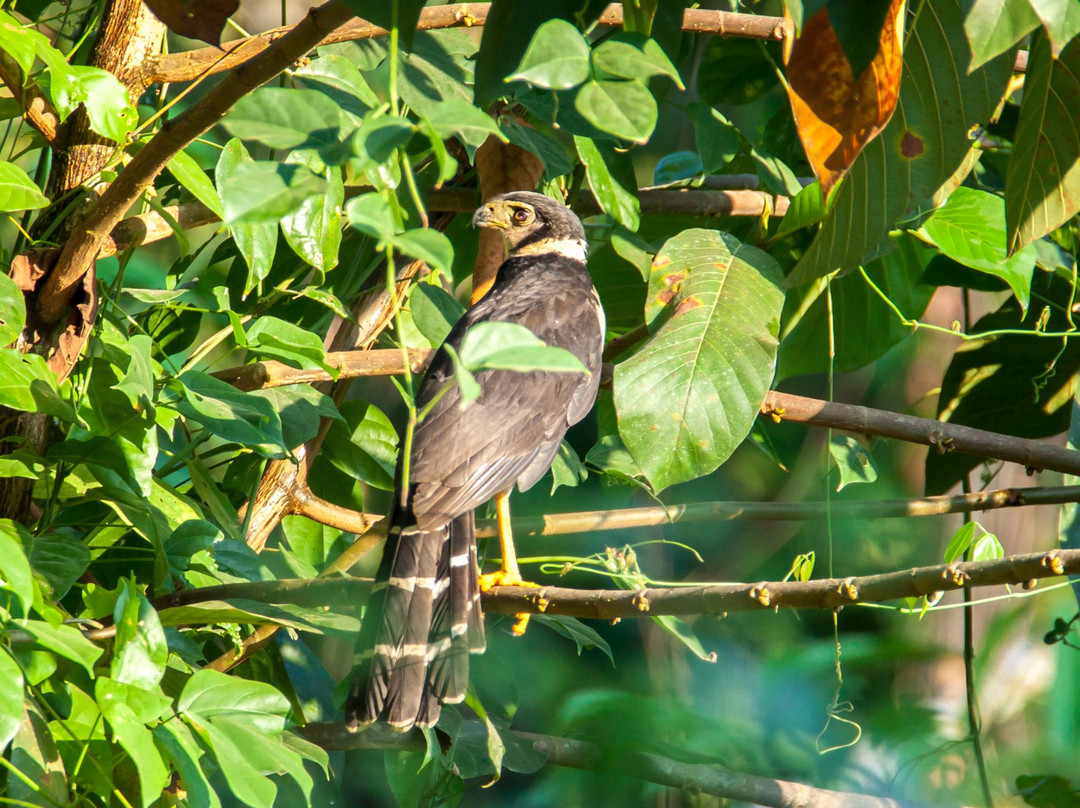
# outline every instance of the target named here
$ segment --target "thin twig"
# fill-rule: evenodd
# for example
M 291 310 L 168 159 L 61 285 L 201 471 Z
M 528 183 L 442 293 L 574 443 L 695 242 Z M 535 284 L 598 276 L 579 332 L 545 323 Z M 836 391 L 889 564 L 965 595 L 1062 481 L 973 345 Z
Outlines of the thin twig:
M 35 83 L 25 87 L 21 70 L 10 56 L 0 53 L 0 79 L 10 92 L 23 111 L 23 117 L 34 129 L 38 131 L 50 146 L 55 142 L 60 119 L 53 107 L 45 98 Z
M 731 771 L 722 767 L 696 763 L 686 763 L 652 753 L 620 751 L 619 755 L 605 755 L 602 748 L 588 741 L 517 731 L 511 731 L 520 739 L 527 742 L 552 765 L 589 770 L 638 779 L 696 793 L 705 793 L 752 804 L 782 808 L 914 808 L 915 803 L 863 794 L 822 789 L 798 783 Z M 368 749 L 418 751 L 426 748 L 426 740 L 419 731 L 400 733 L 378 723 L 360 732 L 349 732 L 341 722 L 333 723 L 312 723 L 296 730 L 309 741 L 329 751 Z

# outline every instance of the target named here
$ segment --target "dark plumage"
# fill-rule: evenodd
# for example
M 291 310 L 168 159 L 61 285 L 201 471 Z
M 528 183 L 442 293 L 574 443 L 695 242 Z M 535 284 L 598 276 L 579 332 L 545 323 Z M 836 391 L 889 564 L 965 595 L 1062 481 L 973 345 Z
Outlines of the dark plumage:
M 360 635 L 362 660 L 346 704 L 346 718 L 351 727 L 381 719 L 399 729 L 435 724 L 442 704 L 462 701 L 468 680 L 468 654 L 482 652 L 485 646 L 472 511 L 495 495 L 513 488 L 528 489 L 547 472 L 568 427 L 583 418 L 592 407 L 599 383 L 605 319 L 586 268 L 584 231 L 578 218 L 562 204 L 537 193 L 516 192 L 494 197 L 475 213 L 473 225 L 501 230 L 509 251 L 489 292 L 459 320 L 443 344 L 458 349 L 468 328 L 485 321 L 512 322 L 526 327 L 546 343 L 572 351 L 589 370 L 590 374 L 489 370 L 476 375 L 482 396 L 462 410 L 456 384 L 438 400 L 414 432 L 407 497 L 400 491 L 401 465 L 387 543 Z M 450 356 L 443 347 L 436 354 L 417 393 L 416 406 L 421 411 L 455 377 Z

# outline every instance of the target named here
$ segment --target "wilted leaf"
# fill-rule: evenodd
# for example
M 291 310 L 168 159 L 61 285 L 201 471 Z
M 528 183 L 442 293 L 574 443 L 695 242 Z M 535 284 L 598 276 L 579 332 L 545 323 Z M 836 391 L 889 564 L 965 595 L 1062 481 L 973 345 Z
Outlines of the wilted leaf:
M 645 316 L 654 334 L 638 353 L 615 367 L 614 389 L 620 436 L 656 491 L 707 474 L 719 466 L 748 434 L 773 377 L 783 299 L 780 269 L 770 256 L 719 231 L 687 230 L 668 241 L 657 255 L 651 275 Z
M 844 176 L 863 147 L 881 131 L 891 118 L 899 95 L 902 64 L 902 43 L 905 0 L 893 0 L 878 38 L 878 51 L 869 66 L 856 77 L 830 20 L 828 8 L 822 8 L 806 21 L 799 36 L 785 39 L 785 59 L 788 80 L 787 87 L 799 133 L 808 158 L 827 198 L 834 185 Z

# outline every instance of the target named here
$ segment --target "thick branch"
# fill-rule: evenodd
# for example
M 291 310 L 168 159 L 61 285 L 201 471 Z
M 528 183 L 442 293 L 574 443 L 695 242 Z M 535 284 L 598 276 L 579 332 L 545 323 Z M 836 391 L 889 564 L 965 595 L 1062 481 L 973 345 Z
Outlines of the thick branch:
M 783 608 L 804 609 L 832 609 L 855 604 L 880 603 L 950 591 L 969 586 L 1021 585 L 1029 589 L 1040 579 L 1080 573 L 1080 550 L 1055 550 L 1046 552 L 1011 556 L 996 560 L 957 563 L 845 578 L 672 587 L 655 587 L 633 590 L 610 589 L 582 590 L 548 586 L 532 587 L 501 586 L 486 591 L 481 600 L 486 611 L 499 614 L 540 613 L 604 620 L 671 615 L 720 614 Z M 215 600 L 248 599 L 269 603 L 291 603 L 342 608 L 342 604 L 360 606 L 371 587 L 370 579 L 321 577 L 316 579 L 291 579 L 223 585 L 179 591 L 154 601 L 157 609 Z
M 772 808 L 903 808 L 914 804 L 892 799 L 817 788 L 803 784 L 742 773 L 704 764 L 689 764 L 648 752 L 631 753 L 628 760 L 622 749 L 618 756 L 605 755 L 602 748 L 587 741 L 516 731 L 515 735 L 528 742 L 552 765 L 604 772 L 694 792 L 710 794 Z M 417 731 L 401 733 L 377 724 L 359 732 L 349 732 L 342 723 L 312 723 L 296 730 L 308 740 L 329 751 L 366 749 L 421 750 L 427 747 L 423 735 Z
M 344 4 L 333 0 L 310 11 L 304 20 L 262 52 L 233 71 L 194 105 L 166 124 L 133 159 L 97 201 L 64 247 L 58 264 L 45 285 L 40 301 L 40 315 L 45 322 L 54 322 L 60 317 L 78 284 L 109 239 L 110 232 L 176 153 L 219 121 L 236 101 L 288 67 L 305 54 L 330 32 L 350 19 L 353 15 Z
M 245 391 L 305 383 L 328 381 L 333 378 L 327 371 L 316 369 L 298 369 L 274 360 L 270 360 L 216 371 L 212 375 Z M 337 370 L 343 379 L 362 377 L 394 375 L 403 372 L 402 352 L 397 349 L 378 349 L 376 350 L 331 352 L 326 354 L 326 363 Z M 410 355 L 412 373 L 418 373 L 423 370 L 431 352 L 424 349 L 412 349 Z
M 761 411 L 784 420 L 840 429 L 851 432 L 892 438 L 935 447 L 942 452 L 957 451 L 980 457 L 1010 461 L 1035 470 L 1051 470 L 1075 475 L 1080 474 L 1080 452 L 1033 440 L 1024 439 L 955 424 L 853 405 L 834 403 L 773 391 L 769 393 Z
M 995 560 L 932 566 L 875 575 L 802 581 L 630 590 L 578 590 L 548 587 L 531 588 L 499 587 L 490 590 L 483 599 L 484 608 L 491 613 L 513 614 L 530 612 L 609 620 L 640 616 L 716 614 L 781 608 L 830 609 L 863 603 L 879 603 L 964 588 L 998 585 L 1032 585 L 1038 579 L 1080 572 L 1080 550 L 1064 550 L 1013 556 Z
M 159 82 L 181 82 L 232 69 L 268 47 L 291 30 L 292 26 L 285 26 L 223 44 L 220 48 L 210 47 L 178 54 L 165 55 L 149 60 L 145 68 L 143 80 L 147 85 Z M 737 37 L 780 40 L 784 34 L 784 18 L 694 9 L 685 11 L 683 29 L 688 31 Z M 485 25 L 490 8 L 489 3 L 464 3 L 429 7 L 422 10 L 417 29 L 424 30 L 480 26 Z M 387 30 L 362 20 L 354 20 L 330 33 L 320 44 L 382 37 L 388 34 Z M 601 16 L 597 24 L 604 26 L 622 26 L 622 5 L 612 3 Z

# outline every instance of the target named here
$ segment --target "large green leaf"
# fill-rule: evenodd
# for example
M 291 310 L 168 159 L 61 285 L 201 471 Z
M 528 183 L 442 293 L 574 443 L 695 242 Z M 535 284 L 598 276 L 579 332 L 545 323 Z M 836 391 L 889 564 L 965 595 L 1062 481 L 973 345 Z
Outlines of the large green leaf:
M 200 716 L 205 719 L 220 716 L 228 716 L 266 733 L 280 733 L 284 727 L 284 718 L 290 708 L 287 699 L 272 685 L 231 676 L 209 669 L 204 669 L 195 673 L 186 683 L 177 703 L 177 710 L 182 713 Z
M 324 177 L 304 167 L 270 162 L 254 161 L 237 164 L 228 177 L 217 186 L 225 211 L 225 222 L 231 226 L 241 223 L 277 223 L 282 218 L 297 210 L 307 198 L 326 194 L 326 181 Z
M 276 248 L 278 227 L 275 220 L 261 223 L 243 223 L 235 222 L 229 227 L 235 243 L 246 262 L 249 270 L 243 289 L 245 296 L 268 276 L 272 266 Z M 232 138 L 224 147 L 217 163 L 215 175 L 219 197 L 224 205 L 224 197 L 220 190 L 232 179 L 238 166 L 253 162 L 247 150 L 238 138 Z
M 640 204 L 635 194 L 636 186 L 630 191 L 624 185 L 614 174 L 607 161 L 615 156 L 603 152 L 597 142 L 589 138 L 574 135 L 575 146 L 586 171 L 586 178 L 600 208 L 629 230 L 636 231 L 640 222 Z
M 340 407 L 346 423 L 332 423 L 327 438 L 323 445 L 322 455 L 333 465 L 347 475 L 382 490 L 393 490 L 398 441 L 398 436 L 392 424 L 385 414 L 375 406 L 366 402 L 353 400 L 345 402 Z
M 38 187 L 22 168 L 12 163 L 6 162 L 0 162 L 0 210 L 7 211 L 17 211 L 43 208 L 50 203 L 48 198 L 43 195 Z
M 681 89 L 685 89 L 678 71 L 662 48 L 655 40 L 636 34 L 621 34 L 600 43 L 592 53 L 591 58 L 594 68 L 611 75 L 623 78 L 647 80 L 653 76 L 662 75 L 671 78 Z
M 1025 438 L 1043 438 L 1063 432 L 1069 427 L 1070 404 L 1077 387 L 1077 371 L 1080 367 L 1080 342 L 1041 337 L 1034 333 L 1038 327 L 1054 332 L 1070 327 L 1065 312 L 1072 295 L 1071 281 L 1040 272 L 1033 283 L 1033 300 L 1038 300 L 1022 319 L 1017 302 L 1010 298 L 1000 309 L 980 319 L 973 328 L 976 334 L 1003 328 L 1029 330 L 1032 334 L 993 336 L 960 344 L 942 380 L 937 417 L 948 422 Z M 926 489 L 928 494 L 945 493 L 983 460 L 962 453 L 929 451 L 926 462 Z
M 0 649 L 0 681 L 3 685 L 0 689 L 0 754 L 5 753 L 16 733 L 23 718 L 24 678 L 21 668 L 5 647 Z
M 142 808 L 146 808 L 161 797 L 162 790 L 169 780 L 169 773 L 154 743 L 152 734 L 127 703 L 110 698 L 104 693 L 97 694 L 98 706 L 113 732 L 115 739 L 134 762 L 139 778 Z M 102 685 L 105 680 L 99 679 L 97 684 Z
M 24 354 L 14 349 L 0 348 L 0 405 L 23 411 L 31 412 L 37 410 L 37 403 L 33 392 L 35 384 L 41 384 L 56 391 L 56 375 L 48 368 L 43 357 L 36 354 Z
M 175 154 L 168 164 L 169 170 L 182 186 L 220 218 L 224 218 L 224 212 L 219 198 L 212 182 L 195 159 L 185 151 L 180 151 Z
M 188 804 L 204 806 L 208 808 L 220 808 L 221 804 L 216 792 L 209 783 L 200 761 L 204 754 L 188 727 L 179 720 L 174 719 L 159 725 L 152 730 L 154 738 L 167 752 L 175 768 L 188 795 Z
M 589 74 L 589 46 L 577 28 L 567 21 L 556 18 L 545 22 L 536 29 L 531 41 L 518 67 L 507 77 L 506 81 L 525 81 L 535 86 L 553 90 L 571 89 L 585 81 Z
M 968 0 L 968 8 L 964 22 L 965 38 L 972 52 L 971 68 L 977 68 L 1009 49 L 1039 25 L 1040 21 L 1028 0 Z
M 480 322 L 470 327 L 461 343 L 460 358 L 465 367 L 472 372 L 497 369 L 525 372 L 539 371 L 588 373 L 586 368 L 576 356 L 568 350 L 546 344 L 528 329 L 518 324 L 507 322 Z
M 1080 35 L 1080 5 L 1072 0 L 1029 0 L 1031 6 L 1039 17 L 1045 29 L 1053 44 L 1053 53 L 1057 57 L 1066 45 Z
M 266 86 L 244 96 L 221 122 L 231 135 L 246 140 L 254 140 L 276 149 L 295 149 L 299 148 L 324 149 L 335 146 L 341 140 L 342 116 L 339 106 L 328 96 L 315 90 L 294 89 Z
M 26 528 L 8 519 L 0 519 L 0 575 L 3 579 L 2 589 L 13 595 L 22 605 L 24 613 L 28 613 L 34 596 L 33 574 L 23 546 L 22 535 L 27 535 Z
M 163 676 L 168 655 L 168 648 L 164 632 L 157 613 L 143 594 L 138 591 L 133 584 L 125 580 L 114 609 L 113 616 L 117 630 L 113 660 L 111 664 L 110 675 L 115 681 L 143 688 L 152 688 L 157 686 Z
M 64 624 L 55 627 L 44 621 L 38 620 L 27 620 L 22 626 L 35 640 L 41 646 L 82 666 L 92 676 L 94 663 L 102 653 L 101 649 L 85 638 L 81 632 L 73 626 Z
M 9 276 L 0 274 L 0 346 L 7 346 L 16 339 L 22 330 L 26 316 L 24 294 Z
M 647 143 L 656 125 L 658 114 L 657 102 L 648 88 L 640 79 L 626 80 L 590 80 L 583 85 L 574 100 L 575 107 L 582 117 L 598 129 L 622 139 L 638 143 Z
M 286 240 L 295 253 L 316 269 L 324 273 L 333 268 L 337 263 L 342 234 L 342 207 L 344 203 L 344 187 L 341 172 L 337 167 L 321 167 L 321 160 L 312 151 L 294 151 L 286 160 L 286 164 L 299 164 L 325 176 L 326 186 L 324 194 L 307 197 L 296 210 L 281 220 L 281 228 Z
M 830 200 L 830 209 L 814 241 L 789 278 L 789 284 L 802 284 L 837 270 L 849 268 L 875 257 L 883 240 L 895 225 L 932 205 L 939 190 L 964 165 L 972 146 L 968 133 L 974 125 L 986 123 L 1002 97 L 1012 68 L 1014 55 L 1010 52 L 969 73 L 968 53 L 956 44 L 964 41 L 963 16 L 960 0 L 942 0 L 921 5 L 919 15 L 905 45 L 903 78 L 897 110 L 883 132 L 866 146 Z
M 1012 253 L 1055 229 L 1080 211 L 1080 121 L 1077 117 L 1077 101 L 1080 97 L 1080 38 L 1075 39 L 1061 51 L 1060 59 L 1053 59 L 1048 38 L 1038 33 L 1033 40 L 1013 149 L 1006 172 L 1005 213 L 1008 231 L 1008 250 Z
M 1035 247 L 1031 244 L 1007 258 L 1005 240 L 1005 203 L 1002 198 L 990 193 L 967 187 L 959 187 L 949 196 L 945 204 L 926 221 L 921 231 L 946 255 L 964 265 L 1005 280 L 1025 311 L 1028 305 L 1036 254 Z
M 227 383 L 199 371 L 188 371 L 169 385 L 181 396 L 174 408 L 187 417 L 196 420 L 212 433 L 227 440 L 250 446 L 258 447 L 267 444 L 285 449 L 280 417 L 267 400 L 238 390 Z
M 614 389 L 620 436 L 656 491 L 703 475 L 717 468 L 748 434 L 773 377 L 783 299 L 780 269 L 770 256 L 722 232 L 690 229 L 669 240 L 656 257 L 651 275 L 645 316 L 654 334 L 639 352 L 615 368 Z

